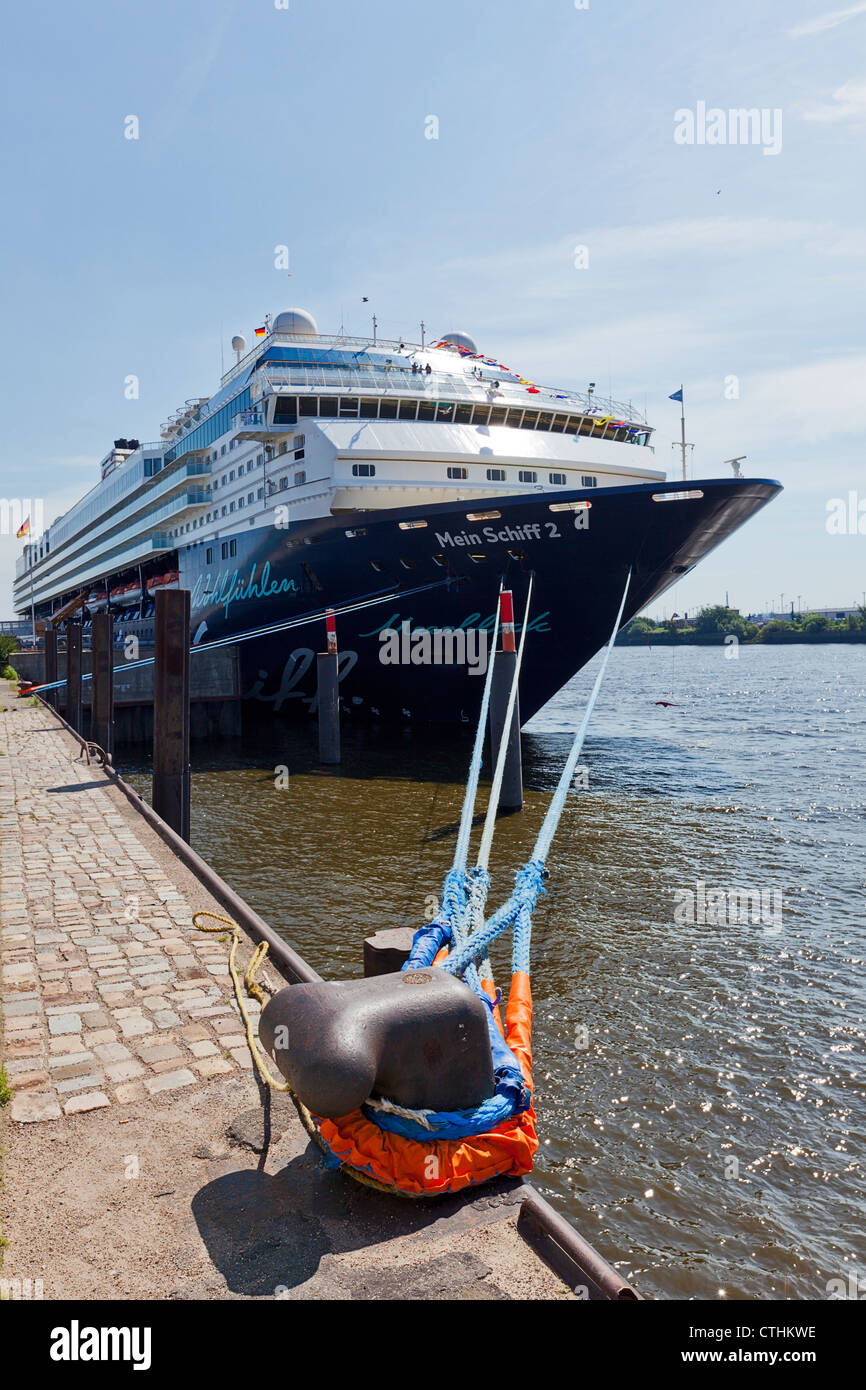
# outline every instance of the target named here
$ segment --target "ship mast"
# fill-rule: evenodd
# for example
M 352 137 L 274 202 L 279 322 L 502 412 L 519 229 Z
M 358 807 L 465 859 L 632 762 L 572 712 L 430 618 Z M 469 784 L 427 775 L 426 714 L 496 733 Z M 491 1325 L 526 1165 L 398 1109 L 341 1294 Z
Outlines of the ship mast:
M 685 432 L 684 399 L 684 392 L 682 384 L 678 391 L 669 398 L 679 400 L 681 407 L 681 440 L 679 444 L 672 442 L 672 448 L 678 448 L 681 450 L 682 472 L 682 477 L 683 481 L 687 481 L 687 450 L 695 448 L 693 443 L 687 443 Z

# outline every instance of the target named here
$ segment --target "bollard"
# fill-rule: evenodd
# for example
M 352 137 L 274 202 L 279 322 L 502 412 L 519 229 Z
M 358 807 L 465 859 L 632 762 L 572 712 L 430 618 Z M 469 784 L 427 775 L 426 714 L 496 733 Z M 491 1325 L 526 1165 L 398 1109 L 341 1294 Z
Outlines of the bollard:
M 319 761 L 326 764 L 339 764 L 341 759 L 338 655 L 334 610 L 328 609 L 326 613 L 327 652 L 317 654 L 317 697 L 319 752 Z
M 57 630 L 49 623 L 46 627 L 44 635 L 44 680 L 46 685 L 56 684 L 58 677 L 57 644 Z M 59 705 L 58 689 L 46 691 L 45 698 L 48 703 L 56 709 Z
M 113 618 L 109 611 L 94 614 L 92 635 L 91 741 L 99 746 L 110 760 L 113 754 L 114 726 L 114 701 L 113 678 L 114 671 Z
M 153 732 L 153 809 L 179 836 L 188 842 L 190 833 L 190 705 L 189 698 L 190 594 L 188 590 L 161 590 L 156 593 Z
M 363 945 L 363 958 L 364 976 L 368 978 L 384 974 L 399 972 L 410 955 L 414 936 L 412 928 L 386 928 L 365 939 Z
M 66 648 L 66 721 L 76 733 L 81 734 L 83 722 L 82 711 L 82 626 L 80 621 L 69 621 L 67 625 Z
M 498 756 L 517 659 L 515 640 L 512 593 L 504 590 L 500 596 L 500 612 L 502 639 L 502 650 L 496 653 L 490 697 L 489 723 L 491 744 L 491 766 L 495 768 Z M 520 740 L 519 694 L 515 703 L 509 735 L 499 805 L 500 810 L 520 810 L 523 804 L 522 764 Z

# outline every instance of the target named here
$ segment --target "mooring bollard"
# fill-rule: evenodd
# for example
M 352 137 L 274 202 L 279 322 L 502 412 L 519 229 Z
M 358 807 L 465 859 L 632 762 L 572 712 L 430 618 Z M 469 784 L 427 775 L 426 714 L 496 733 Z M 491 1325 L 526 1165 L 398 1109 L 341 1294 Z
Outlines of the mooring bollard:
M 56 683 L 58 679 L 57 640 L 57 629 L 47 622 L 44 634 L 44 681 L 47 686 Z M 55 708 L 59 706 L 58 689 L 46 691 L 45 698 L 48 703 Z
M 500 622 L 503 648 L 496 654 L 491 688 L 489 721 L 491 745 L 491 766 L 495 768 L 507 714 L 507 710 L 517 662 L 513 608 L 513 597 L 511 591 L 503 591 L 500 596 Z M 508 739 L 499 807 L 504 810 L 520 810 L 523 805 L 522 763 L 521 756 L 519 694 L 515 703 Z
M 161 590 L 156 593 L 153 731 L 153 810 L 185 840 L 189 842 L 190 830 L 190 592 L 186 590 Z
M 319 761 L 326 764 L 338 764 L 341 760 L 338 657 L 335 615 L 331 608 L 326 613 L 327 651 L 317 655 L 317 703 L 318 715 Z
M 66 631 L 66 721 L 76 733 L 82 734 L 82 626 L 80 620 L 67 621 Z
M 114 724 L 114 701 L 113 678 L 114 671 L 113 618 L 109 611 L 98 613 L 94 616 L 92 630 L 91 741 L 96 744 L 111 758 L 113 754 Z
M 400 971 L 411 952 L 414 935 L 412 928 L 388 928 L 380 930 L 364 940 L 363 947 L 363 960 L 364 974 L 367 978 Z

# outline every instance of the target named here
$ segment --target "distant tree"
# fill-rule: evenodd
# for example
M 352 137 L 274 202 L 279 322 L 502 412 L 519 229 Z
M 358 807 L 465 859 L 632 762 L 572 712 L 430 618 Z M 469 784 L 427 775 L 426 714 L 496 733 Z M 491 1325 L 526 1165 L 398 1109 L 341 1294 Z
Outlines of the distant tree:
M 792 631 L 792 626 L 790 622 L 777 619 L 773 619 L 762 626 L 757 633 L 757 641 L 763 643 L 777 643 L 791 640 L 800 630 L 796 628 Z
M 829 630 L 833 625 L 828 617 L 824 614 L 812 613 L 808 613 L 802 620 L 801 627 L 804 632 L 819 632 Z
M 2 633 L 0 636 L 0 667 L 5 667 L 11 654 L 18 649 L 18 643 L 15 635 Z
M 659 630 L 655 622 L 651 619 L 644 616 L 640 616 L 631 620 L 626 629 L 630 633 L 645 635 L 655 633 Z
M 695 630 L 702 634 L 733 634 L 744 638 L 749 623 L 737 611 L 723 605 L 702 607 L 694 619 Z

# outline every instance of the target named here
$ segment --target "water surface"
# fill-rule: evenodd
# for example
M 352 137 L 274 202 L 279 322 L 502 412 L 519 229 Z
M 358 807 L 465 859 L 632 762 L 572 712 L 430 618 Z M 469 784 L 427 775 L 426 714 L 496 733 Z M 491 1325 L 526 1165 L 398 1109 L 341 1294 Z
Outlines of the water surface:
M 718 648 L 622 648 L 615 651 L 585 750 L 588 788 L 571 793 L 551 858 L 549 890 L 536 911 L 533 942 L 535 1081 L 541 1143 L 534 1181 L 646 1296 L 674 1298 L 826 1298 L 828 1280 L 866 1272 L 862 1227 L 864 874 L 866 775 L 866 647 L 743 647 L 735 660 Z M 265 723 L 242 741 L 194 754 L 192 843 L 320 972 L 331 977 L 360 974 L 362 938 L 381 927 L 418 924 L 429 914 L 451 859 L 471 734 L 347 731 L 341 768 L 318 768 L 312 731 Z M 529 854 L 596 670 L 594 661 L 533 720 L 524 734 L 526 807 L 499 822 L 492 863 L 496 898 L 507 895 L 516 866 Z M 764 890 L 766 922 L 704 924 L 675 920 L 675 905 L 700 882 L 710 888 Z M 507 950 L 495 955 L 499 983 L 507 982 Z M 288 788 L 275 786 L 279 767 L 289 768 Z

